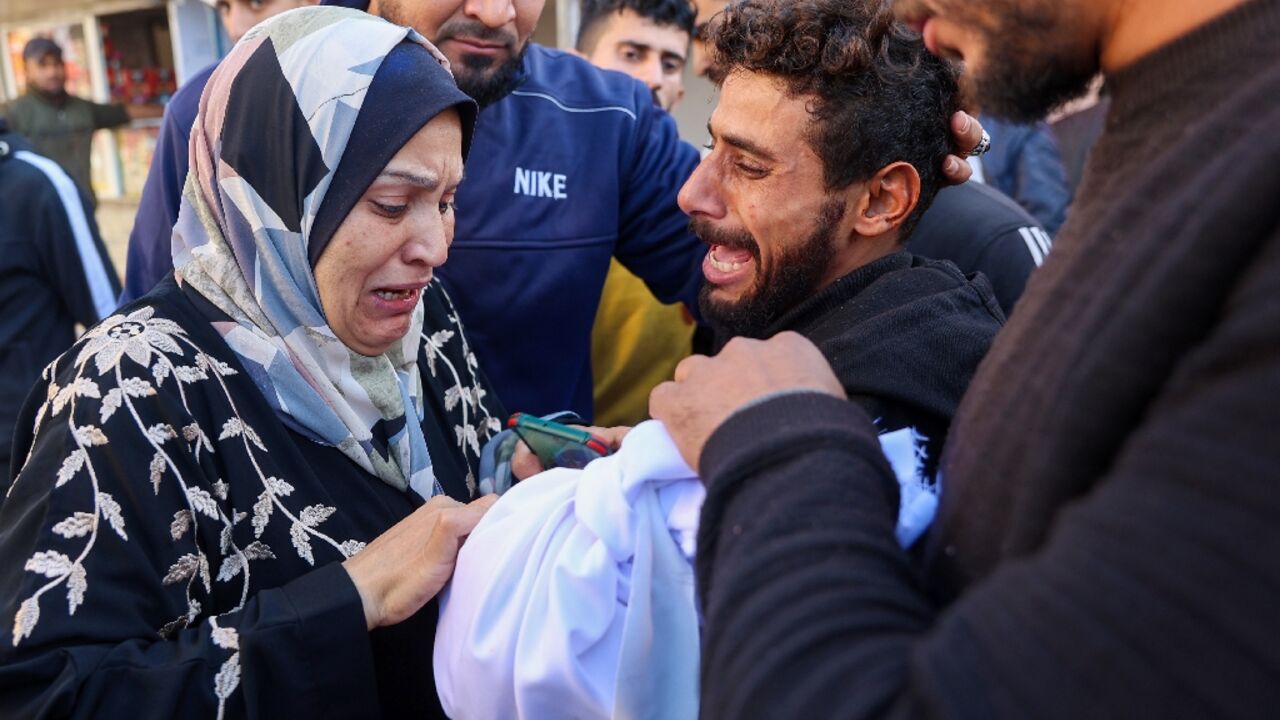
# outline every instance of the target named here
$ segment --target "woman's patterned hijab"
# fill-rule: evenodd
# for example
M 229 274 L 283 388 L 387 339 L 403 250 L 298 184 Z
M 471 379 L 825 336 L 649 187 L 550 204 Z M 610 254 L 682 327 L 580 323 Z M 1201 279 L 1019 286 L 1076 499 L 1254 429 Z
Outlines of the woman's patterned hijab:
M 417 32 L 360 12 L 322 6 L 289 11 L 254 28 L 223 60 L 203 93 L 190 144 L 190 169 L 173 238 L 173 258 L 179 282 L 196 290 L 224 316 L 212 321 L 285 424 L 310 439 L 336 447 L 363 468 L 398 489 L 412 488 L 426 498 L 441 492 L 420 426 L 423 415 L 422 382 L 417 368 L 423 312 L 420 304 L 407 335 L 380 357 L 365 357 L 347 348 L 327 325 L 309 258 L 315 225 L 380 66 L 391 51 L 406 42 L 421 44 L 446 69 L 449 62 Z M 441 98 L 457 92 L 447 71 L 433 74 L 450 88 L 435 88 Z M 445 107 L 435 107 L 425 117 L 410 119 L 418 129 Z M 400 149 L 386 146 L 377 171 Z M 376 107 L 374 113 L 406 113 L 404 107 Z

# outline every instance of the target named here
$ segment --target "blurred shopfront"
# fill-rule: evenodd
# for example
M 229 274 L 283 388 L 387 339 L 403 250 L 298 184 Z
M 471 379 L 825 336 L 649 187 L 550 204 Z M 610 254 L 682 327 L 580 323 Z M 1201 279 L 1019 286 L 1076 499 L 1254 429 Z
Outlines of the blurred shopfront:
M 0 0 L 0 103 L 18 96 L 25 90 L 21 53 L 26 42 L 35 35 L 51 37 L 63 47 L 68 71 L 68 92 L 96 101 L 164 105 L 180 83 L 227 53 L 230 45 L 213 8 L 214 0 Z M 99 199 L 136 200 L 140 195 L 153 152 L 160 120 L 138 121 L 126 128 L 96 133 L 92 161 L 94 190 Z M 576 38 L 580 0 L 547 0 L 533 40 L 549 47 L 570 48 Z M 675 114 L 688 140 L 701 142 L 711 105 L 710 85 L 692 76 L 686 79 L 691 94 Z
M 49 36 L 62 46 L 68 73 L 67 92 L 100 102 L 165 105 L 181 82 L 224 54 L 229 45 L 211 6 L 199 0 L 3 0 L 0 7 L 0 99 L 15 98 L 25 90 L 21 52 L 32 36 Z M 152 157 L 160 120 L 136 121 L 128 127 L 96 133 L 92 158 L 93 184 L 99 198 L 135 199 L 140 195 Z

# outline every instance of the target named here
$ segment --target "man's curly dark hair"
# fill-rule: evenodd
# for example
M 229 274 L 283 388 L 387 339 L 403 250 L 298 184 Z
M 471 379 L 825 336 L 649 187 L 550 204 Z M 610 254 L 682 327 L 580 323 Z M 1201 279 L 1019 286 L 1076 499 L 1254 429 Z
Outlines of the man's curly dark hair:
M 895 20 L 888 3 L 881 0 L 742 0 L 728 5 L 707 28 L 717 83 L 736 71 L 766 74 L 782 81 L 791 97 L 812 97 L 809 109 L 813 121 L 805 139 L 823 163 L 826 188 L 831 192 L 867 179 L 885 166 L 901 160 L 913 165 L 922 180 L 919 205 L 901 226 L 900 237 L 904 242 L 943 184 L 941 169 L 946 155 L 952 152 L 949 119 L 959 108 L 956 68 L 925 50 L 919 35 Z

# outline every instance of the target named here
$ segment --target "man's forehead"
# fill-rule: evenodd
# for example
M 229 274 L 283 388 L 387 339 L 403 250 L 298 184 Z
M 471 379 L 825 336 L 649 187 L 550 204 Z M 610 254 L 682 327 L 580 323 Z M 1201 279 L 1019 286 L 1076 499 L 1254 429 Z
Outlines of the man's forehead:
M 782 80 L 766 74 L 737 70 L 729 74 L 722 84 L 719 102 L 708 126 L 717 142 L 724 141 L 762 156 L 766 155 L 785 163 L 790 163 L 806 155 L 814 155 L 805 138 L 812 119 L 808 111 L 809 101 L 808 97 L 791 95 Z
M 728 4 L 728 0 L 695 0 L 695 4 L 697 11 L 696 23 L 700 24 L 705 22 L 718 13 Z
M 683 58 L 687 53 L 687 47 L 691 38 L 688 33 L 674 25 L 661 25 L 648 18 L 642 17 L 629 8 L 624 8 L 609 17 L 606 33 L 612 36 L 616 42 L 625 42 L 649 47 L 668 52 L 676 52 Z
M 809 120 L 806 98 L 790 94 L 785 83 L 779 78 L 766 74 L 738 69 L 731 72 L 726 76 L 721 86 L 719 102 L 713 117 L 718 116 L 722 123 L 737 126 L 757 125 L 755 132 L 762 134 L 768 134 L 797 125 L 802 129 Z
M 925 0 L 894 0 L 892 4 L 893 11 L 901 18 L 906 17 L 913 17 L 925 14 L 933 10 Z

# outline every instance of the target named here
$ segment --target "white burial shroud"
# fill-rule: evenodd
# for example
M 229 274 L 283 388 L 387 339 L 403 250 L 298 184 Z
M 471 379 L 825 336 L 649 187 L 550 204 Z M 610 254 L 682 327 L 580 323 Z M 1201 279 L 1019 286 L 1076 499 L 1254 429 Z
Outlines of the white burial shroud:
M 698 517 L 704 496 L 703 485 L 679 455 L 661 423 L 649 421 L 631 430 L 617 454 L 594 461 L 584 470 L 552 469 L 517 484 L 491 509 L 463 546 L 453 579 L 442 594 L 434 657 L 437 688 L 446 713 L 457 720 L 524 718 L 695 718 L 698 706 L 699 625 L 694 600 L 693 558 Z

